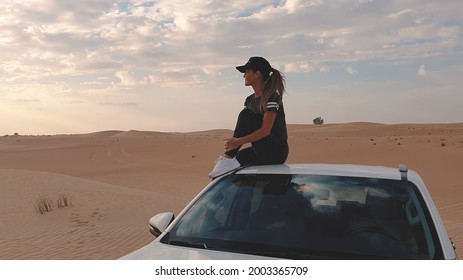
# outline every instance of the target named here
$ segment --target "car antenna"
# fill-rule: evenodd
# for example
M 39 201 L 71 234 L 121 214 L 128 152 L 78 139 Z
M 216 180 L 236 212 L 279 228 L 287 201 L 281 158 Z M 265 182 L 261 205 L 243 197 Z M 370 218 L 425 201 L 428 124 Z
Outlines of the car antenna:
M 400 164 L 399 166 L 399 170 L 401 174 L 401 180 L 408 180 L 407 176 L 408 170 L 407 166 L 404 164 Z

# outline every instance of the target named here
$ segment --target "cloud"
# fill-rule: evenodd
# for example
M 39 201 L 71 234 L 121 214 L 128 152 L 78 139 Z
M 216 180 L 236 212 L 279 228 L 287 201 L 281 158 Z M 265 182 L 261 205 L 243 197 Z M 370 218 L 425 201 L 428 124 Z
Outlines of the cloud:
M 291 92 L 314 92 L 331 85 L 341 87 L 347 73 L 354 74 L 357 82 L 366 86 L 394 87 L 394 93 L 399 94 L 410 87 L 407 83 L 417 86 L 412 80 L 432 69 L 433 75 L 444 77 L 449 88 L 462 88 L 457 69 L 461 69 L 463 48 L 463 22 L 461 18 L 462 1 L 446 1 L 445 5 L 434 0 L 388 1 L 356 0 L 336 1 L 312 0 L 264 0 L 246 1 L 192 0 L 126 1 L 102 0 L 97 1 L 83 0 L 11 0 L 0 2 L 0 100 L 41 100 L 43 106 L 50 104 L 69 104 L 69 100 L 80 100 L 86 104 L 99 104 L 102 97 L 112 97 L 122 104 L 127 96 L 136 95 L 141 97 L 137 104 L 146 104 L 142 99 L 153 95 L 178 94 L 195 91 L 210 95 L 205 100 L 216 100 L 217 95 L 234 95 L 239 89 L 241 75 L 233 68 L 255 54 L 267 57 L 274 67 L 285 71 Z M 177 99 L 175 104 L 165 104 L 166 107 L 181 108 Z M 438 88 L 441 82 L 437 79 L 428 81 Z
M 118 107 L 133 108 L 138 108 L 140 107 L 139 104 L 138 104 L 134 102 L 127 102 L 119 103 L 105 102 L 101 102 L 100 105 L 105 106 L 114 106 Z
M 16 99 L 15 101 L 19 103 L 28 104 L 40 104 L 41 102 L 40 100 L 36 99 Z
M 417 73 L 418 73 L 419 76 L 425 76 L 427 74 L 425 65 L 421 65 L 418 69 Z
M 166 65 L 184 65 L 183 69 L 175 69 L 175 71 L 191 70 L 200 71 L 203 64 L 219 68 L 243 59 L 251 53 L 261 52 L 275 59 L 280 64 L 305 65 L 309 67 L 289 67 L 290 71 L 310 72 L 312 63 L 327 63 L 354 59 L 359 61 L 379 58 L 393 60 L 402 56 L 406 46 L 408 55 L 416 56 L 441 52 L 433 42 L 440 41 L 444 44 L 457 45 L 461 26 L 436 22 L 425 9 L 435 9 L 435 13 L 448 13 L 449 9 L 431 2 L 424 4 L 415 3 L 417 8 L 410 8 L 409 4 L 398 3 L 381 4 L 376 1 L 351 1 L 335 2 L 294 0 L 290 1 L 236 1 L 232 2 L 212 1 L 164 1 L 148 2 L 84 1 L 37 1 L 32 2 L 36 8 L 13 1 L 4 14 L 9 13 L 10 22 L 1 21 L 0 38 L 9 43 L 9 56 L 2 55 L 10 77 L 34 79 L 39 80 L 42 76 L 83 75 L 89 71 L 120 73 L 121 84 L 134 85 L 134 81 L 123 71 L 146 72 L 145 77 L 160 74 Z M 387 51 L 383 46 L 395 46 Z M 6 45 L 2 44 L 1 49 L 6 50 Z M 375 13 L 367 13 L 374 8 Z M 363 55 L 354 56 L 355 52 Z
M 346 72 L 350 74 L 355 74 L 358 72 L 352 67 L 350 66 L 346 68 Z
M 138 84 L 139 83 L 138 81 L 131 72 L 127 71 L 117 71 L 115 74 L 116 77 L 120 80 L 120 84 L 123 86 L 133 86 Z
M 315 66 L 311 65 L 309 64 L 311 63 L 294 63 L 290 64 L 285 64 L 284 67 L 283 71 L 288 73 L 295 72 L 299 73 L 302 72 L 311 72 L 315 70 Z

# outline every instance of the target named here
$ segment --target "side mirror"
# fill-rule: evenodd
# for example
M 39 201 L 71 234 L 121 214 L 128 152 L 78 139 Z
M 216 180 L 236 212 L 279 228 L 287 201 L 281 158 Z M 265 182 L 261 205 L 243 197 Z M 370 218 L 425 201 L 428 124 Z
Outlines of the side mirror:
M 150 227 L 150 231 L 154 236 L 158 237 L 169 225 L 174 219 L 174 214 L 171 212 L 168 212 L 164 213 L 158 214 L 152 217 L 149 221 Z

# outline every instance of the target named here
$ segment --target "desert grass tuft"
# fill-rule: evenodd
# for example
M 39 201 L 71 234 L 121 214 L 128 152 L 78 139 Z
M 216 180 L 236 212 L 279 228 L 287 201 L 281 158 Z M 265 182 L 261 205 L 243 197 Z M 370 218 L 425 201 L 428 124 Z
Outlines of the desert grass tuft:
M 52 211 L 54 209 L 54 205 L 53 201 L 47 198 L 39 197 L 41 198 L 38 198 L 34 205 L 35 208 L 37 212 L 38 212 L 41 214 Z
M 55 208 L 55 203 L 51 199 L 44 197 L 39 197 L 34 204 L 34 209 L 41 214 L 45 214 L 44 213 L 53 211 Z M 57 208 L 62 208 L 72 206 L 72 202 L 70 198 L 67 194 L 62 194 L 62 193 L 57 196 L 56 202 Z
M 61 208 L 65 207 L 72 206 L 72 202 L 68 195 L 64 194 L 59 194 L 57 200 L 58 209 L 59 208 Z

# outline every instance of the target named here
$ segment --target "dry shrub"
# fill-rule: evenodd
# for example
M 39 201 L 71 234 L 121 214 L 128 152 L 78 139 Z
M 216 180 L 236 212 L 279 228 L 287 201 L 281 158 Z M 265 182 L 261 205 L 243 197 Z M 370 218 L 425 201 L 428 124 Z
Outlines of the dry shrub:
M 43 214 L 47 212 L 51 212 L 55 207 L 55 204 L 51 199 L 43 197 L 39 197 L 36 201 L 34 205 L 35 210 L 41 214 Z M 58 208 L 63 208 L 65 207 L 72 206 L 72 202 L 68 195 L 66 194 L 59 194 L 56 200 L 56 204 Z
M 41 214 L 52 211 L 54 207 L 53 201 L 47 198 L 39 197 L 41 198 L 38 198 L 34 205 L 35 209 Z
M 59 194 L 57 200 L 57 201 L 58 208 L 69 207 L 67 206 L 72 206 L 72 202 L 69 197 L 68 195 L 64 194 Z

